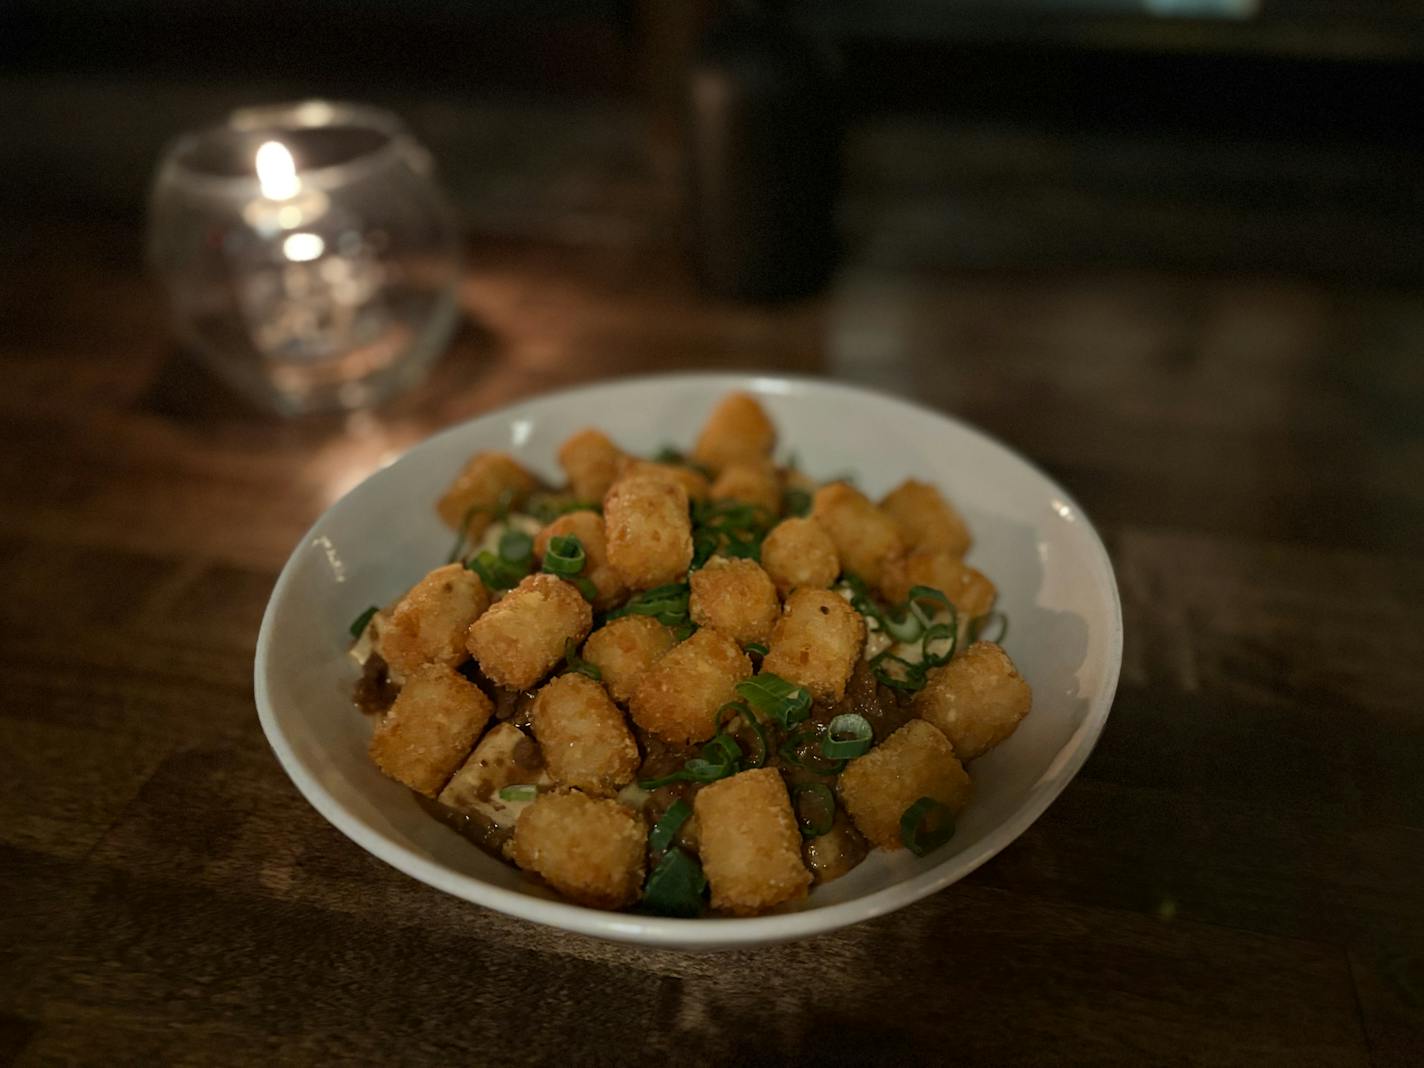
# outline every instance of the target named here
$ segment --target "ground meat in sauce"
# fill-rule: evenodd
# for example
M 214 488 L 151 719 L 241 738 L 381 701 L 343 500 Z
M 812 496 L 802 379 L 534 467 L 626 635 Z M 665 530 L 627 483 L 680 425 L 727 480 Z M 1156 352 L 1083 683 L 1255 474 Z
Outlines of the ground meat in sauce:
M 818 884 L 828 882 L 846 874 L 865 859 L 869 851 L 868 843 L 856 829 L 843 811 L 837 810 L 831 830 L 827 834 L 806 840 L 803 846 L 803 860 Z
M 379 654 L 373 652 L 364 663 L 362 672 L 353 689 L 353 700 L 358 709 L 365 714 L 376 716 L 383 715 L 394 702 L 400 687 L 391 680 L 387 664 Z
M 907 694 L 901 700 L 901 693 L 878 682 L 866 661 L 859 660 L 848 682 L 844 696 L 840 701 L 832 703 L 819 703 L 813 707 L 812 717 L 818 722 L 827 723 L 838 714 L 860 714 L 871 724 L 875 744 L 879 744 L 914 717 Z

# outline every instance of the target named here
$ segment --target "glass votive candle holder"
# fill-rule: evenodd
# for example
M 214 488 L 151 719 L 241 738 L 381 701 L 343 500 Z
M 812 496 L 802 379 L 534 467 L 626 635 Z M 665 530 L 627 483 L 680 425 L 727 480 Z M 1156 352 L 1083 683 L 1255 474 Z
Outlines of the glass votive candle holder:
M 164 151 L 155 179 L 150 203 L 149 256 L 167 291 L 174 331 L 189 350 L 241 393 L 282 414 L 367 407 L 418 381 L 447 345 L 458 320 L 459 239 L 449 207 L 434 180 L 431 159 L 394 114 L 364 105 L 313 101 L 236 111 L 219 125 L 181 136 Z

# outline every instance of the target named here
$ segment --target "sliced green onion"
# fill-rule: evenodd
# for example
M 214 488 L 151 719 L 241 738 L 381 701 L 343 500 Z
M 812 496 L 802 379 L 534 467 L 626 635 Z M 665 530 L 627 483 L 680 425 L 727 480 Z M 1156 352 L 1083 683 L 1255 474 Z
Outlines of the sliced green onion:
M 716 533 L 705 529 L 698 529 L 693 532 L 693 544 L 694 550 L 690 569 L 694 570 L 699 569 L 706 564 L 717 551 L 719 544 L 719 539 Z
M 500 800 L 508 802 L 526 802 L 535 800 L 538 790 L 535 784 L 517 784 L 501 788 L 498 793 Z
M 506 590 L 518 584 L 528 573 L 527 565 L 522 566 L 508 561 L 488 550 L 483 550 L 475 557 L 467 561 L 465 566 L 479 575 L 487 587 L 496 590 Z
M 683 463 L 685 458 L 682 452 L 672 445 L 665 444 L 652 456 L 653 462 L 678 465 Z
M 750 654 L 754 654 L 761 657 L 765 657 L 769 651 L 768 646 L 763 643 L 757 642 L 750 642 L 743 646 L 744 651 Z
M 531 560 L 533 549 L 533 540 L 528 534 L 516 529 L 507 529 L 501 534 L 498 544 L 498 554 L 501 559 L 513 564 L 526 564 Z
M 689 586 L 685 583 L 677 583 L 654 588 L 636 596 L 617 609 L 607 614 L 606 619 L 611 620 L 627 615 L 648 615 L 676 630 L 688 625 Z
M 679 848 L 672 848 L 664 856 L 650 875 L 645 885 L 641 902 L 644 908 L 657 914 L 682 918 L 695 918 L 702 910 L 702 897 L 707 885 L 705 876 L 699 864 Z
M 878 621 L 885 632 L 896 642 L 910 642 L 918 638 L 924 630 L 924 624 L 915 612 L 907 609 L 898 615 L 891 612 L 883 613 L 878 617 Z
M 525 506 L 525 511 L 546 526 L 563 515 L 581 511 L 589 511 L 601 514 L 602 509 L 600 502 L 572 499 L 565 496 L 549 494 L 536 494 L 531 497 Z
M 735 774 L 737 765 L 731 761 L 715 761 L 702 757 L 695 757 L 685 763 L 682 775 L 687 782 L 710 783 Z
M 543 570 L 561 577 L 568 578 L 579 574 L 583 569 L 587 560 L 585 551 L 579 538 L 575 535 L 560 535 L 550 539 L 543 560 Z
M 811 511 L 813 500 L 811 493 L 804 489 L 798 488 L 790 488 L 783 493 L 782 508 L 784 514 L 795 517 L 804 517 L 809 515 Z
M 572 638 L 566 639 L 564 659 L 567 667 L 571 672 L 580 673 L 596 681 L 602 681 L 601 670 L 595 665 L 589 662 L 578 655 L 575 643 Z
M 924 687 L 926 681 L 924 665 L 912 663 L 894 654 L 888 650 L 879 654 L 870 661 L 870 669 L 878 681 L 890 687 L 908 692 L 916 692 Z
M 994 611 L 975 619 L 970 625 L 970 640 L 1002 643 L 1008 632 L 1008 617 L 1002 612 Z
M 758 713 L 775 721 L 785 730 L 809 718 L 812 700 L 809 691 L 802 687 L 797 686 L 774 674 L 765 672 L 736 684 L 736 691 Z
M 821 742 L 821 752 L 829 759 L 851 759 L 859 756 L 869 750 L 873 742 L 873 730 L 868 720 L 859 714 L 850 713 L 838 715 L 832 719 Z
M 684 799 L 676 799 L 655 823 L 648 836 L 648 846 L 651 850 L 658 851 L 667 849 L 683 825 L 692 816 L 692 808 Z
M 349 632 L 354 639 L 359 639 L 379 610 L 378 606 L 371 605 L 357 616 L 349 626 Z
M 949 841 L 955 832 L 954 816 L 945 805 L 930 797 L 921 797 L 905 810 L 900 822 L 901 838 L 906 847 L 917 856 L 923 856 Z
M 458 528 L 456 539 L 447 559 L 447 563 L 453 563 L 462 557 L 468 537 L 469 524 L 475 514 L 481 510 L 479 505 L 475 505 L 466 510 Z
M 803 838 L 821 837 L 832 829 L 836 807 L 834 796 L 828 787 L 823 784 L 815 783 L 799 785 L 792 791 L 792 802 Z
M 692 781 L 685 771 L 680 770 L 659 778 L 638 780 L 637 785 L 641 790 L 651 792 L 663 786 L 681 782 Z
M 916 585 L 910 589 L 907 600 L 908 607 L 920 614 L 923 621 L 928 623 L 930 619 L 919 606 L 919 602 L 928 600 L 939 605 L 946 611 L 953 612 L 955 607 L 944 592 L 936 588 L 923 585 Z
M 936 624 L 925 631 L 921 648 L 922 663 L 934 668 L 948 663 L 957 650 L 957 621 L 953 620 L 948 624 Z M 946 642 L 949 644 L 939 651 L 935 651 L 931 645 L 936 642 Z
M 754 713 L 741 702 L 730 702 L 720 708 L 714 717 L 715 725 L 719 732 L 723 731 L 725 723 L 724 714 L 730 709 L 733 713 L 731 720 L 739 719 L 747 728 L 751 739 L 744 739 L 733 733 L 726 732 L 737 743 L 747 747 L 740 755 L 743 768 L 759 768 L 764 766 L 769 755 L 769 745 L 764 729 Z
M 598 598 L 598 592 L 597 588 L 590 579 L 580 576 L 573 577 L 575 578 L 565 580 L 571 582 L 579 591 L 586 601 L 593 602 Z

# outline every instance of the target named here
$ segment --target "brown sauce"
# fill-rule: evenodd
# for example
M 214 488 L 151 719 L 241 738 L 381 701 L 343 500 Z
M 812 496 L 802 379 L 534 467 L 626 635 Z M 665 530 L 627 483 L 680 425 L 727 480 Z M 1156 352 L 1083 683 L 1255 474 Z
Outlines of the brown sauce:
M 390 708 L 399 692 L 400 687 L 391 680 L 387 664 L 379 654 L 373 652 L 366 661 L 353 690 L 353 699 L 356 706 L 362 713 L 373 716 L 381 716 Z

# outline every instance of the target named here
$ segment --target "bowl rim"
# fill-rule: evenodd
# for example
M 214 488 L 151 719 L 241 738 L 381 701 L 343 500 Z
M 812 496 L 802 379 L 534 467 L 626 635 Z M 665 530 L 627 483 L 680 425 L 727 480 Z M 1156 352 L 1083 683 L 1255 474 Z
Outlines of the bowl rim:
M 389 464 L 374 470 L 323 511 L 296 543 L 281 570 L 264 611 L 254 657 L 254 691 L 261 727 L 280 765 L 305 799 L 332 825 L 366 851 L 413 878 L 456 897 L 517 918 L 599 938 L 673 948 L 746 946 L 805 938 L 883 915 L 923 899 L 972 873 L 1024 833 L 1060 795 L 1086 762 L 1105 726 L 1119 683 L 1123 642 L 1121 597 L 1111 559 L 1096 527 L 1074 497 L 1034 463 L 992 435 L 959 418 L 883 390 L 811 375 L 694 371 L 613 376 L 519 398 L 463 420 L 417 442 Z M 1053 781 L 967 852 L 956 854 L 924 872 L 858 898 L 818 908 L 743 918 L 712 917 L 681 919 L 607 911 L 520 893 L 452 870 L 392 840 L 351 813 L 303 766 L 278 722 L 268 681 L 275 619 L 295 575 L 298 558 L 330 516 L 342 508 L 375 474 L 403 463 L 438 440 L 466 432 L 473 423 L 500 418 L 521 404 L 570 399 L 573 395 L 614 386 L 654 386 L 662 383 L 745 390 L 754 394 L 790 395 L 804 388 L 862 395 L 944 421 L 993 445 L 1037 475 L 1081 525 L 1108 581 L 1111 623 L 1103 684 L 1091 699 L 1082 724 L 1065 745 L 1073 748 Z

